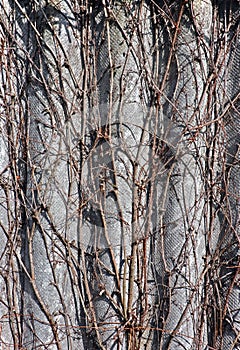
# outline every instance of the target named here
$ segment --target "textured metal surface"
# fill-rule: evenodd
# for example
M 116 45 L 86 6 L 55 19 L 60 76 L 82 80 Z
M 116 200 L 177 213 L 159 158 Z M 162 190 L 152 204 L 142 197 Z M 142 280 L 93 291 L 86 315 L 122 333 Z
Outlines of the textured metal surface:
M 240 88 L 239 1 L 152 1 L 98 1 L 90 3 L 83 1 L 5 1 L 0 4 L 1 23 L 0 42 L 1 57 L 0 182 L 0 338 L 3 348 L 50 349 L 107 349 L 115 350 L 239 349 L 239 344 L 239 188 L 239 94 Z
M 239 154 L 240 136 L 240 121 L 239 117 L 240 105 L 239 101 L 240 79 L 240 45 L 239 22 L 240 15 L 239 4 L 235 4 L 232 10 L 233 25 L 230 27 L 230 31 L 234 49 L 229 53 L 227 71 L 228 76 L 227 83 L 227 103 L 232 100 L 230 110 L 226 115 L 228 122 L 226 128 L 227 135 L 226 140 L 227 149 L 226 166 L 226 172 L 227 184 L 225 189 L 228 194 L 228 203 L 226 210 L 231 218 L 230 222 L 226 222 L 226 216 L 223 224 L 226 229 L 221 235 L 219 244 L 221 249 L 222 268 L 220 272 L 222 289 L 221 291 L 222 303 L 224 307 L 224 312 L 225 322 L 222 337 L 220 341 L 222 349 L 240 349 L 239 333 L 240 331 L 240 307 L 239 309 L 240 288 L 239 281 L 240 283 L 239 266 L 239 259 L 240 253 L 239 248 L 240 226 L 240 218 L 239 214 L 240 204 L 240 158 Z
M 50 349 L 60 348 L 65 349 L 82 348 L 82 338 L 80 334 L 81 318 L 79 290 L 74 281 L 77 277 L 77 272 L 73 264 L 78 262 L 77 245 L 73 243 L 75 248 L 70 251 L 70 242 L 77 242 L 78 220 L 76 213 L 78 206 L 78 188 L 76 182 L 76 173 L 70 165 L 75 155 L 74 148 L 77 144 L 80 131 L 80 123 L 78 113 L 78 105 L 74 103 L 79 92 L 78 80 L 80 75 L 81 65 L 79 40 L 75 36 L 76 21 L 66 3 L 60 5 L 30 2 L 26 5 L 15 4 L 16 15 L 26 20 L 28 28 L 19 23 L 22 36 L 18 43 L 20 49 L 27 55 L 29 60 L 26 75 L 25 93 L 28 99 L 26 114 L 28 148 L 27 161 L 28 170 L 26 176 L 26 203 L 27 207 L 25 229 L 22 239 L 22 260 L 30 275 L 24 274 L 22 279 L 23 299 L 23 328 L 22 343 L 27 348 L 35 348 L 42 347 Z M 33 25 L 29 26 L 31 20 Z
M 176 72 L 174 81 L 169 79 L 168 84 L 176 84 L 171 97 L 172 107 L 164 117 L 171 119 L 171 123 L 175 126 L 175 136 L 173 140 L 176 154 L 176 161 L 169 174 L 169 184 L 161 234 L 160 251 L 164 253 L 160 266 L 160 286 L 162 297 L 162 326 L 164 334 L 161 340 L 162 349 L 191 349 L 195 347 L 196 335 L 199 326 L 198 322 L 201 312 L 199 305 L 201 298 L 203 281 L 201 275 L 204 268 L 203 256 L 205 243 L 204 218 L 203 212 L 204 204 L 202 194 L 204 190 L 203 176 L 202 172 L 205 152 L 204 141 L 202 137 L 191 138 L 191 132 L 203 120 L 207 99 L 202 97 L 208 73 L 207 60 L 207 50 L 209 39 L 209 34 L 203 31 L 199 17 L 195 15 L 196 27 L 189 17 L 190 9 L 186 6 L 180 6 L 174 18 L 180 30 L 175 43 L 171 43 L 174 47 L 174 55 L 172 59 L 176 61 L 176 67 L 172 66 Z M 204 36 L 199 42 L 196 36 L 196 28 Z M 205 6 L 210 8 L 207 12 L 211 13 L 211 4 L 206 2 Z M 195 1 L 193 3 L 196 12 Z

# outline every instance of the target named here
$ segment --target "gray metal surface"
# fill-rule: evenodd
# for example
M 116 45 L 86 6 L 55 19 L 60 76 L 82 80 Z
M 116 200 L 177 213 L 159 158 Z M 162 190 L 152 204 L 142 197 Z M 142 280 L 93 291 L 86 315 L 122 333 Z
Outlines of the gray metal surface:
M 1 349 L 105 349 L 118 350 L 239 349 L 239 195 L 239 94 L 240 90 L 239 1 L 213 3 L 209 0 L 177 1 L 98 1 L 91 3 L 83 1 L 32 1 L 4 0 L 0 5 L 1 76 L 0 135 L 0 333 Z

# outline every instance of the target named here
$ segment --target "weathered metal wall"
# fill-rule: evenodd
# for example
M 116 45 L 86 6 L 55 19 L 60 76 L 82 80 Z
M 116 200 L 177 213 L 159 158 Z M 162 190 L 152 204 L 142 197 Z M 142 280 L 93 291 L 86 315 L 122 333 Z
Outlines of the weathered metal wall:
M 32 1 L 4 0 L 0 5 L 1 84 L 0 155 L 0 255 L 0 334 L 1 348 L 48 349 L 239 349 L 239 344 L 239 169 L 239 57 L 239 2 L 201 0 L 185 1 Z

